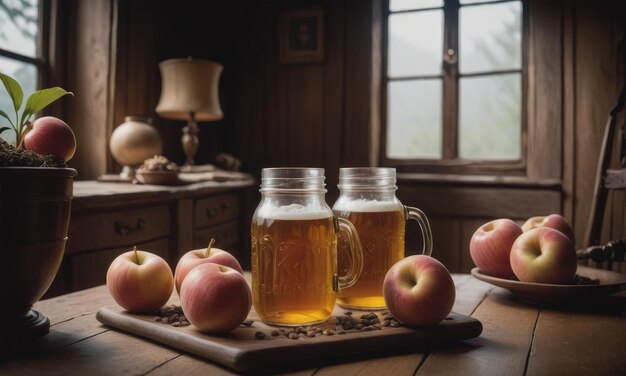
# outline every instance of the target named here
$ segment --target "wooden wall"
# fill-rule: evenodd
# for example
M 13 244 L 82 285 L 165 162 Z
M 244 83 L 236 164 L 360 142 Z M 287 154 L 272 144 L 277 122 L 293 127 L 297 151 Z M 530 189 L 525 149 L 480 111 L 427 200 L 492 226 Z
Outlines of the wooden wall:
M 327 169 L 327 200 L 331 205 L 337 196 L 337 173 L 340 166 L 363 166 L 377 161 L 372 149 L 370 134 L 376 131 L 376 113 L 371 104 L 377 93 L 370 85 L 376 53 L 371 46 L 381 42 L 372 37 L 372 21 L 377 0 L 345 0 L 308 2 L 290 1 L 183 1 L 110 0 L 112 32 L 108 87 L 102 87 L 102 75 L 83 60 L 77 60 L 83 82 L 96 82 L 95 86 L 83 85 L 100 106 L 98 93 L 110 91 L 108 117 L 104 122 L 101 114 L 90 123 L 88 134 L 93 134 L 99 144 L 127 114 L 150 115 L 165 140 L 164 154 L 179 164 L 184 161 L 180 139 L 182 123 L 158 118 L 154 111 L 160 93 L 160 78 L 157 63 L 165 59 L 191 56 L 216 60 L 225 66 L 221 86 L 221 97 L 225 118 L 218 122 L 200 124 L 201 149 L 197 159 L 198 163 L 213 163 L 216 153 L 227 152 L 242 158 L 243 169 L 258 176 L 262 166 L 319 166 Z M 528 150 L 534 157 L 526 170 L 531 179 L 497 179 L 481 177 L 470 179 L 442 179 L 425 174 L 401 176 L 398 194 L 403 203 L 423 208 L 431 219 L 435 244 L 434 256 L 444 261 L 451 271 L 468 271 L 472 265 L 467 248 L 471 234 L 482 223 L 492 218 L 508 217 L 521 221 L 530 216 L 561 211 L 574 225 L 577 237 L 582 240 L 592 192 L 593 176 L 606 117 L 624 80 L 624 70 L 617 46 L 624 29 L 625 4 L 612 1 L 530 1 L 532 37 L 537 42 L 530 57 L 532 78 L 528 118 L 536 125 L 529 137 L 554 140 L 537 149 L 535 144 Z M 277 17 L 282 10 L 311 6 L 322 6 L 326 14 L 325 57 L 322 63 L 291 65 L 277 63 Z M 610 197 L 603 240 L 626 238 L 625 200 L 623 192 Z M 87 162 L 85 154 L 79 155 L 79 178 L 93 178 L 102 173 L 120 170 L 98 143 L 95 160 Z M 409 230 L 409 254 L 419 248 L 419 238 Z M 86 35 L 77 41 L 88 40 Z

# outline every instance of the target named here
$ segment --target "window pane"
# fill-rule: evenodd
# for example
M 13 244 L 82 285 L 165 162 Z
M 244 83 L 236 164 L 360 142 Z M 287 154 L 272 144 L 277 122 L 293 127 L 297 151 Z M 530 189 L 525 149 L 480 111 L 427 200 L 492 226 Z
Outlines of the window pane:
M 18 81 L 24 91 L 24 97 L 22 107 L 23 108 L 29 95 L 35 91 L 37 86 L 37 70 L 35 65 L 21 62 L 0 56 L 0 72 L 10 76 Z M 11 119 L 14 123 L 15 114 L 11 100 L 6 92 L 4 86 L 0 83 L 0 109 L 4 111 Z M 15 135 L 12 129 L 1 133 L 0 137 L 11 144 L 15 143 Z M 10 126 L 4 117 L 0 117 L 0 128 Z
M 517 160 L 521 159 L 521 74 L 515 74 L 499 75 L 465 78 L 460 79 L 460 89 L 459 100 L 460 104 L 459 123 L 459 157 L 466 159 L 473 159 L 492 160 L 496 159 Z
M 31 57 L 37 57 L 38 12 L 38 0 L 0 0 L 0 48 Z
M 460 0 L 460 3 L 461 5 L 468 4 L 482 3 L 499 1 L 501 0 Z
M 389 5 L 390 12 L 396 11 L 416 9 L 421 9 L 439 7 L 443 7 L 443 0 L 390 0 Z
M 425 12 L 393 14 L 389 17 L 388 58 L 388 76 L 394 77 L 441 74 L 443 35 L 443 10 L 423 11 Z
M 388 83 L 387 128 L 387 158 L 442 158 L 442 82 L 438 79 L 433 80 L 397 81 Z
M 520 1 L 488 5 L 480 5 L 468 7 L 461 7 L 459 13 L 459 25 L 460 51 L 459 66 L 461 73 L 465 73 L 501 69 L 521 69 L 521 54 L 522 10 Z

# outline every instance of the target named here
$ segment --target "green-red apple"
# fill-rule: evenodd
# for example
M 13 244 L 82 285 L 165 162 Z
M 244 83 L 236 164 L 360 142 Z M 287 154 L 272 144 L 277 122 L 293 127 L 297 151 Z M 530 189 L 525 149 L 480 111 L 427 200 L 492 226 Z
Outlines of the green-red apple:
M 536 216 L 528 219 L 521 227 L 524 232 L 532 228 L 541 227 L 547 227 L 555 229 L 561 232 L 569 238 L 571 242 L 575 245 L 576 244 L 574 231 L 573 230 L 564 217 L 559 214 L 552 214 L 545 216 Z
M 513 271 L 519 280 L 525 282 L 556 284 L 566 284 L 571 281 L 577 271 L 577 257 L 575 247 L 567 237 L 559 231 L 548 227 L 538 227 L 529 230 L 520 235 L 513 245 L 510 254 L 510 261 Z
M 71 128 L 63 121 L 55 117 L 50 116 L 47 116 L 36 119 L 32 124 L 32 129 L 25 134 L 23 141 L 23 145 L 26 150 L 30 150 L 42 155 L 52 155 L 67 162 L 73 157 L 76 149 L 76 138 Z
M 509 219 L 504 218 L 494 220 L 484 224 L 477 229 L 471 238 L 469 246 L 470 250 L 470 255 L 474 263 L 483 273 L 500 278 L 509 278 L 513 276 L 513 272 L 510 263 L 510 250 L 517 237 L 522 234 L 522 230 L 518 224 Z
M 171 296 L 174 286 L 173 277 L 171 269 L 165 260 L 159 256 L 149 252 L 137 250 L 135 246 L 134 250 L 121 254 L 111 263 L 106 276 L 106 283 L 113 298 L 120 306 L 131 312 L 154 312 L 163 306 Z
M 183 281 L 189 272 L 195 267 L 205 263 L 213 263 L 223 265 L 234 269 L 243 274 L 243 270 L 236 258 L 231 254 L 221 249 L 212 247 L 216 240 L 212 239 L 206 249 L 198 249 L 190 251 L 184 254 L 178 262 L 174 274 L 176 291 L 180 294 L 180 289 Z
M 455 285 L 446 267 L 439 261 L 429 256 L 421 255 L 413 255 L 400 260 L 391 267 L 387 273 L 383 283 L 383 293 L 386 305 L 392 315 L 398 320 L 406 325 L 418 327 L 435 325 L 447 317 L 453 307 L 455 299 Z
M 211 334 L 226 333 L 236 329 L 246 319 L 252 304 L 252 297 L 250 289 L 242 274 L 238 271 L 229 267 L 212 263 L 205 263 L 194 268 L 188 273 L 182 284 L 180 294 L 181 306 L 186 317 L 198 330 Z

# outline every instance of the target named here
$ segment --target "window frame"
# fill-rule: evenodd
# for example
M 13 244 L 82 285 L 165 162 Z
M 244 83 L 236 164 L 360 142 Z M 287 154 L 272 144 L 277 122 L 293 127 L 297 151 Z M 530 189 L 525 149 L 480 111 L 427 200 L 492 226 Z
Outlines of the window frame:
M 389 0 L 381 0 L 381 61 L 380 148 L 380 165 L 394 167 L 400 172 L 408 172 L 479 175 L 483 174 L 523 176 L 527 174 L 528 162 L 528 119 L 527 114 L 529 90 L 529 76 L 528 72 L 530 31 L 529 24 L 529 8 L 527 0 L 520 0 L 522 8 L 522 22 L 521 69 L 507 70 L 494 70 L 460 75 L 458 68 L 458 59 L 453 63 L 445 63 L 444 58 L 445 52 L 452 48 L 458 56 L 458 19 L 460 4 L 459 0 L 445 0 L 443 8 L 437 7 L 421 9 L 418 11 L 444 9 L 444 28 L 441 63 L 442 67 L 441 74 L 437 76 L 441 78 L 443 95 L 442 102 L 442 159 L 399 159 L 387 157 L 387 113 L 388 83 L 399 79 L 390 79 L 388 75 L 388 50 L 389 18 L 391 14 L 412 13 L 412 10 L 389 12 Z M 521 151 L 520 160 L 493 160 L 463 159 L 458 157 L 458 137 L 459 132 L 458 121 L 459 103 L 458 92 L 460 77 L 474 77 L 510 73 L 521 73 L 521 106 L 520 111 Z M 481 2 L 463 5 L 469 7 L 510 2 L 512 0 L 501 0 L 490 2 Z
M 37 71 L 37 90 L 47 84 L 50 47 L 50 36 L 51 8 L 52 10 L 51 0 L 39 0 L 38 7 L 38 31 L 36 57 L 32 57 L 0 48 L 0 56 L 9 59 L 34 65 Z

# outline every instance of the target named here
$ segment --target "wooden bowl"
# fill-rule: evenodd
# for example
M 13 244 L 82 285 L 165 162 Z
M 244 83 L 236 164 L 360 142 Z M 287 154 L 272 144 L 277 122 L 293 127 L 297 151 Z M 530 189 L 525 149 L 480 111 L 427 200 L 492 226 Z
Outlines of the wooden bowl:
M 522 282 L 517 280 L 497 278 L 483 273 L 477 268 L 471 269 L 471 274 L 476 278 L 487 283 L 510 290 L 517 299 L 524 302 L 544 306 L 554 306 L 575 305 L 584 304 L 602 299 L 609 295 L 626 289 L 626 275 L 610 271 L 582 266 L 578 266 L 577 275 L 599 281 L 599 284 L 567 284 L 569 285 L 534 283 Z
M 180 185 L 181 181 L 179 178 L 177 171 L 168 170 L 160 171 L 145 171 L 137 170 L 136 174 L 137 180 L 141 183 L 145 184 L 160 185 Z

